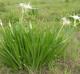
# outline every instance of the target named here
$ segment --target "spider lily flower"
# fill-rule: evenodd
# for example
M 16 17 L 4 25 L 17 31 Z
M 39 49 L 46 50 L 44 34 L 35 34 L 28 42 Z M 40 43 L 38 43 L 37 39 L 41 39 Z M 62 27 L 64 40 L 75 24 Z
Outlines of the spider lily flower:
M 20 22 L 22 23 L 23 22 L 24 14 L 26 10 L 33 9 L 31 5 L 29 4 L 31 3 L 25 4 L 27 3 L 21 3 L 20 2 L 19 7 L 21 7 L 22 11 L 21 9 L 21 15 Z
M 70 20 L 69 20 L 65 17 L 62 18 L 63 25 L 69 25 L 71 23 Z
M 80 20 L 80 17 L 77 15 L 72 15 L 74 16 L 69 16 L 71 17 L 75 20 Z
M 74 19 L 74 26 L 75 28 L 77 24 L 77 20 L 80 21 L 80 17 L 77 15 L 72 15 L 74 16 L 69 16 Z
M 57 40 L 61 32 L 65 25 L 70 25 L 71 21 L 70 23 L 70 19 L 69 21 L 66 17 L 63 17 L 62 20 L 63 24 L 60 29 L 56 37 Z
M 27 3 L 20 3 L 19 6 L 24 9 L 33 9 L 31 5 L 29 4 L 31 3 L 25 4 Z

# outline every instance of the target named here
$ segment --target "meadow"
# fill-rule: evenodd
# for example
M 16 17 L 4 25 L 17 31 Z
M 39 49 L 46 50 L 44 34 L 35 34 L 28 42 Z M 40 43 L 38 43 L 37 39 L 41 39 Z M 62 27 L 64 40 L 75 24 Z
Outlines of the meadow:
M 78 0 L 0 0 L 0 74 L 80 74 L 80 31 L 80 1 Z

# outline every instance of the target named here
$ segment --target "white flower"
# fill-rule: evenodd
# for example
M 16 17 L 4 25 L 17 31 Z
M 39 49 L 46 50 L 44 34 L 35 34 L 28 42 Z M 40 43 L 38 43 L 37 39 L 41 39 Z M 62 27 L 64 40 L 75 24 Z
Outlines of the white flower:
M 69 25 L 71 23 L 70 20 L 65 17 L 62 18 L 63 25 Z
M 72 15 L 74 16 L 69 16 L 71 17 L 75 20 L 80 20 L 80 17 L 77 15 Z
M 31 5 L 29 4 L 31 3 L 25 4 L 27 3 L 20 3 L 19 6 L 25 9 L 33 9 Z
M 0 18 L 0 25 L 3 26 L 2 21 Z
M 77 15 L 72 15 L 74 16 L 69 16 L 74 19 L 74 27 L 78 26 L 77 25 L 77 20 L 80 21 L 80 17 Z

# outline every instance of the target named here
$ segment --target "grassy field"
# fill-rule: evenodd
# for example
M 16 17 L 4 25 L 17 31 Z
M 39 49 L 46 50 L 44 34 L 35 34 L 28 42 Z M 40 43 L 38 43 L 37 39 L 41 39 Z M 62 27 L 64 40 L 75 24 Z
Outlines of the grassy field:
M 70 0 L 67 2 L 66 2 L 67 0 L 0 0 L 0 19 L 2 20 L 3 26 L 2 26 L 0 22 L 1 27 L 0 28 L 0 74 L 80 74 L 80 34 L 79 30 L 80 32 L 80 22 L 78 21 L 77 20 L 78 25 L 77 27 L 73 27 L 74 23 L 74 20 L 69 18 L 69 16 L 75 15 L 79 15 L 80 17 L 80 0 Z M 22 10 L 19 6 L 20 3 L 29 3 L 29 1 L 33 8 L 36 8 L 36 10 L 31 10 L 27 12 L 25 11 L 23 15 Z M 71 25 L 66 27 L 65 25 L 64 27 L 61 18 L 65 17 L 66 17 L 70 19 L 71 21 Z

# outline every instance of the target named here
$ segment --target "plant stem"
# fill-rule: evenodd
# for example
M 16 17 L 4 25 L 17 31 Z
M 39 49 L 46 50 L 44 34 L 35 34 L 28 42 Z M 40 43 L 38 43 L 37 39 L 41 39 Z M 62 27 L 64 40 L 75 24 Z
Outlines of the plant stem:
M 57 35 L 56 39 L 58 39 L 59 36 L 64 26 L 65 25 L 62 25 Z

